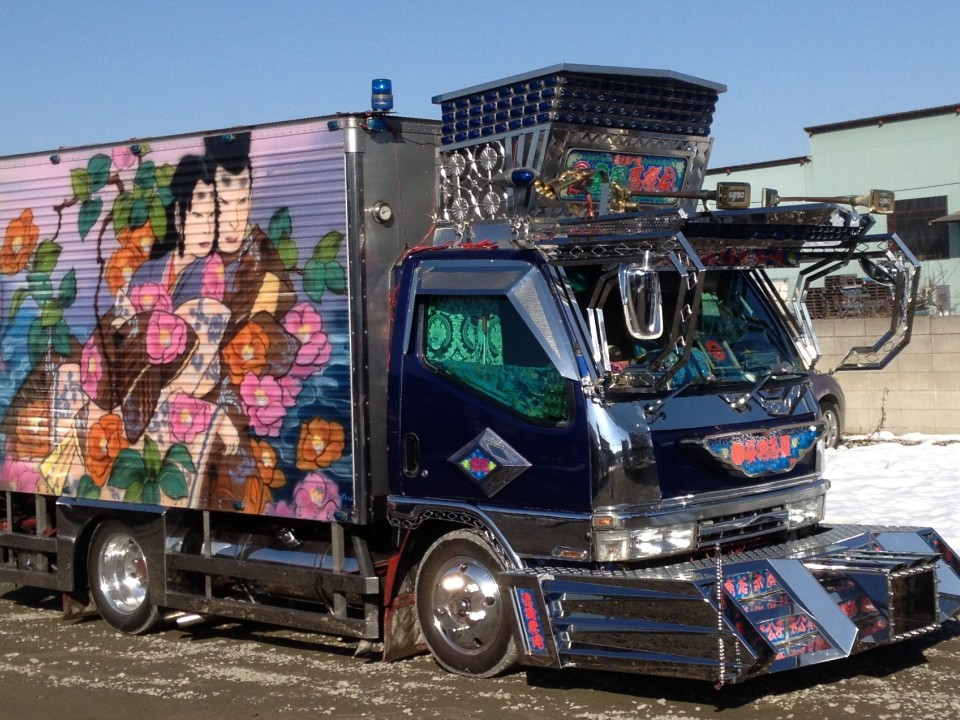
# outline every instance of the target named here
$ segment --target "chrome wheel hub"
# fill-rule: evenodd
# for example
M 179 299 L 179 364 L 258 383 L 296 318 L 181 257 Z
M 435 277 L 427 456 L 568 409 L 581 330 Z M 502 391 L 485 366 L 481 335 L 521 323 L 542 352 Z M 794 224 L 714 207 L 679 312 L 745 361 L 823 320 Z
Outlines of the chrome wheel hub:
M 113 609 L 121 613 L 128 614 L 137 610 L 145 602 L 148 585 L 146 562 L 143 552 L 135 540 L 127 535 L 119 534 L 110 538 L 103 549 L 100 565 L 99 585 L 105 598 Z
M 446 642 L 459 652 L 479 653 L 495 641 L 505 618 L 499 587 L 493 574 L 482 565 L 468 557 L 453 558 L 440 575 L 432 596 L 433 623 Z

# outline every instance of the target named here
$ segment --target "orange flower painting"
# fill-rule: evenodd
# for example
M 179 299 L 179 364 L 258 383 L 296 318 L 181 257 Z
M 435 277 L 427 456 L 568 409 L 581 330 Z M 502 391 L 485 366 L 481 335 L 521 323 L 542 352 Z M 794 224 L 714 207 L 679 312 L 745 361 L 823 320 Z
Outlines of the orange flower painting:
M 301 433 L 298 445 L 297 462 L 297 468 L 304 470 L 312 470 L 328 467 L 342 457 L 344 449 L 345 433 L 342 425 L 322 419 L 315 418 L 301 428 Z
M 102 487 L 107 481 L 114 462 L 122 450 L 126 449 L 129 444 L 124 434 L 122 419 L 118 415 L 110 413 L 104 416 L 91 428 L 87 441 L 87 468 L 92 479 L 98 487 Z
M 28 264 L 39 239 L 39 229 L 33 221 L 33 212 L 29 209 L 25 209 L 18 217 L 9 223 L 5 233 L 3 245 L 0 251 L 0 270 L 3 274 L 12 275 L 24 270 Z
M 144 261 L 144 256 L 138 247 L 130 246 L 119 249 L 113 253 L 107 265 L 106 276 L 108 287 L 112 295 L 116 295 L 119 290 L 128 284 L 136 271 Z
M 142 259 L 148 258 L 155 239 L 151 224 L 148 222 L 135 230 L 127 226 L 116 236 L 123 249 L 131 249 L 140 253 Z
M 251 443 L 253 455 L 256 462 L 262 484 L 268 488 L 280 488 L 286 484 L 286 478 L 282 469 L 278 467 L 278 457 L 276 451 L 268 442 L 252 439 Z
M 251 322 L 244 326 L 223 350 L 223 356 L 229 369 L 231 379 L 234 383 L 239 385 L 247 373 L 252 373 L 258 377 L 262 376 L 268 365 L 270 346 L 270 340 L 268 335 L 258 323 Z

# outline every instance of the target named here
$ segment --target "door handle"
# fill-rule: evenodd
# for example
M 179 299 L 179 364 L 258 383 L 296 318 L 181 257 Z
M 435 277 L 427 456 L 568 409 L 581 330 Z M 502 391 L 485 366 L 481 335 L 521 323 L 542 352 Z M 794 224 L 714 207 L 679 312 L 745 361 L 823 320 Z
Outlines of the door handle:
M 420 443 L 418 435 L 414 433 L 408 433 L 404 436 L 403 443 L 403 471 L 406 476 L 411 477 L 416 477 L 421 474 L 420 457 Z

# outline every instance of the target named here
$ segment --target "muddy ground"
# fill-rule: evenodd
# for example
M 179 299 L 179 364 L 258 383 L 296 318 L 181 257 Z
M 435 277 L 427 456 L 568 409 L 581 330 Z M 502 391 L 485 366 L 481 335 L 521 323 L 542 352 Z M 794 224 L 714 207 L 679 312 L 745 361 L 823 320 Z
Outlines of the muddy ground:
M 523 671 L 492 680 L 472 680 L 446 674 L 425 656 L 387 665 L 354 655 L 353 645 L 311 634 L 251 624 L 208 624 L 185 630 L 170 629 L 137 638 L 116 633 L 98 619 L 65 624 L 60 618 L 58 598 L 47 593 L 0 584 L 0 720 L 102 720 L 106 718 L 162 718 L 166 720 L 335 717 L 342 718 L 482 718 L 623 719 L 816 720 L 837 718 L 886 720 L 960 717 L 960 625 L 952 622 L 939 634 L 843 660 L 717 690 L 707 683 L 585 671 Z

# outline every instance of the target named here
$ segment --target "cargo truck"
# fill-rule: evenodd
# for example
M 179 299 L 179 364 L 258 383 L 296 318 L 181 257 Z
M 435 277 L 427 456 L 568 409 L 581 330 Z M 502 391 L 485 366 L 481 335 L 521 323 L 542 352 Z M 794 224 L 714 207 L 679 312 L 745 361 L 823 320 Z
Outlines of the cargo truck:
M 66 618 L 97 612 L 110 627 L 133 634 L 214 617 L 246 619 L 352 638 L 392 660 L 426 649 L 450 672 L 488 677 L 518 666 L 599 668 L 730 682 L 837 658 L 930 632 L 960 612 L 960 562 L 934 529 L 824 524 L 823 424 L 808 378 L 820 351 L 802 300 L 809 284 L 853 262 L 890 290 L 891 325 L 874 346 L 852 348 L 842 369 L 880 369 L 908 343 L 920 266 L 897 235 L 871 232 L 874 216 L 894 207 L 889 193 L 790 202 L 768 191 L 759 205 L 741 183 L 702 189 L 720 84 L 668 71 L 563 64 L 437 96 L 441 122 L 396 116 L 389 81 L 374 81 L 374 110 L 0 158 L 0 311 L 0 514 L 0 581 L 62 592 Z M 794 288 L 784 299 L 770 273 L 793 270 Z

